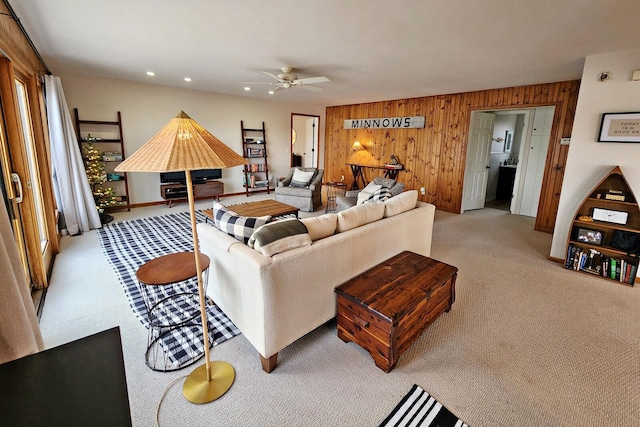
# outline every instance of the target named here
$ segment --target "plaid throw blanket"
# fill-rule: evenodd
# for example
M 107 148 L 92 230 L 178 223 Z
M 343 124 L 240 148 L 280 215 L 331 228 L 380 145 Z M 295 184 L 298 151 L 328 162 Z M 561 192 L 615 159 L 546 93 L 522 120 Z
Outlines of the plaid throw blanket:
M 98 231 L 98 236 L 106 257 L 116 273 L 134 313 L 145 327 L 149 328 L 147 313 L 144 297 L 136 277 L 136 270 L 147 261 L 168 254 L 193 250 L 189 212 L 182 212 L 167 215 L 108 224 Z M 169 357 L 168 364 L 178 366 L 191 360 L 194 351 L 204 355 L 202 331 L 198 318 L 191 326 L 175 329 L 161 340 L 160 344 Z M 215 345 L 223 342 L 240 333 L 236 327 L 216 305 L 208 305 L 207 309 L 210 340 Z M 199 311 L 199 300 L 195 298 L 186 298 L 179 304 L 170 304 L 162 312 L 159 322 L 170 322 L 175 323 L 176 319 L 190 318 Z M 195 278 L 173 286 L 155 286 L 147 290 L 152 300 L 156 301 L 172 293 L 188 293 L 197 294 L 197 282 Z M 200 212 L 195 212 L 198 222 L 204 222 L 205 216 Z

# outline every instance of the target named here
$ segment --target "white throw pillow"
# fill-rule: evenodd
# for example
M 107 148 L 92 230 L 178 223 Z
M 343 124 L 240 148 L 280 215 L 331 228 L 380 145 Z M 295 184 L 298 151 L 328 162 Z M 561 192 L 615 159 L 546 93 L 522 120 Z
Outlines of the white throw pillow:
M 290 184 L 290 186 L 299 187 L 306 187 L 309 185 L 312 178 L 316 171 L 304 171 L 300 169 L 296 168 L 294 171 Z
M 357 201 L 357 205 L 359 205 L 363 203 L 363 202 L 371 197 L 371 195 L 378 191 L 382 188 L 382 185 L 375 184 L 373 181 L 367 185 L 363 190 L 358 193 Z
M 418 198 L 418 194 L 417 190 L 410 190 L 402 193 L 396 196 L 390 198 L 384 201 L 385 208 L 384 217 L 390 217 L 412 209 L 416 207 L 417 202 Z
M 385 207 L 383 203 L 365 203 L 367 204 L 358 205 L 340 212 L 337 215 L 338 219 L 337 224 L 337 231 L 341 233 L 378 220 L 382 218 L 385 210 Z
M 333 235 L 335 232 L 337 224 L 337 214 L 333 213 L 329 213 L 320 216 L 301 219 L 301 221 L 307 228 L 312 241 L 315 241 Z

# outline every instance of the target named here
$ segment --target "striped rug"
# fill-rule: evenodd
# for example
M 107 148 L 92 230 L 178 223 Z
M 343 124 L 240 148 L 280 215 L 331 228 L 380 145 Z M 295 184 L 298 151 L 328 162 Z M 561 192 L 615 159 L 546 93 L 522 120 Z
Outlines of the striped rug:
M 410 391 L 400 402 L 386 419 L 382 423 L 379 427 L 429 427 L 469 427 L 462 421 L 420 387 L 414 384 Z
M 98 230 L 99 239 L 106 257 L 116 273 L 131 307 L 134 313 L 145 327 L 149 328 L 148 313 L 143 292 L 136 278 L 136 270 L 147 261 L 169 253 L 193 251 L 190 217 L 188 211 L 166 215 L 108 224 Z M 189 326 L 172 330 L 160 343 L 168 357 L 166 371 L 186 366 L 192 360 L 194 352 L 204 354 L 202 335 L 202 328 L 196 320 Z M 224 342 L 240 333 L 236 327 L 218 307 L 210 304 L 207 308 L 210 341 L 214 345 Z M 165 323 L 196 316 L 198 321 L 199 303 L 198 298 L 190 298 L 179 304 L 167 305 L 166 313 L 157 321 Z M 157 286 L 144 289 L 155 302 L 171 293 L 184 293 L 197 294 L 197 279 L 192 279 L 176 285 L 164 287 Z M 196 212 L 197 222 L 205 222 L 205 216 L 200 212 Z

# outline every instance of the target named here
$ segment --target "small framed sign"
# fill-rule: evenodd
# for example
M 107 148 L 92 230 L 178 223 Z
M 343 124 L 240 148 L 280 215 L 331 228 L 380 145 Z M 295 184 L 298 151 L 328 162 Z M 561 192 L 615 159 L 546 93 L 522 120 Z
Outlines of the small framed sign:
M 628 219 L 628 212 L 611 210 L 598 208 L 594 208 L 592 217 L 595 220 L 625 225 Z
M 602 119 L 598 141 L 601 142 L 619 142 L 640 143 L 640 112 L 635 112 L 631 113 L 604 113 Z

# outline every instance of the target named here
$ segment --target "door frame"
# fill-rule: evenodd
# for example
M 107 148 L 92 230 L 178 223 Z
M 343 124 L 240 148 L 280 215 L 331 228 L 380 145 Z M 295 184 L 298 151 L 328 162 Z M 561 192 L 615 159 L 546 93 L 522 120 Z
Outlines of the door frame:
M 42 90 L 36 75 L 25 72 L 15 71 L 12 62 L 7 58 L 0 55 L 0 100 L 2 106 L 4 133 L 3 164 L 5 181 L 10 173 L 17 173 L 22 182 L 23 192 L 23 201 L 18 206 L 13 201 L 14 209 L 13 229 L 19 229 L 24 239 L 22 246 L 17 238 L 19 249 L 24 251 L 27 267 L 26 274 L 28 283 L 37 289 L 47 288 L 54 257 L 59 249 L 59 243 L 56 222 L 56 208 L 51 180 L 50 155 L 48 148 L 48 134 L 46 130 L 46 115 L 43 108 L 44 102 Z M 22 127 L 22 119 L 18 107 L 16 87 L 16 77 L 24 84 L 30 115 L 30 126 L 33 138 L 33 145 L 41 188 L 47 244 L 43 246 L 40 235 L 34 197 L 29 189 L 30 173 Z M 5 183 L 6 194 L 10 201 L 16 197 L 10 178 Z
M 491 112 L 499 114 L 503 111 L 533 110 L 540 107 L 555 107 L 552 123 L 551 131 L 543 175 L 543 180 L 539 198 L 543 196 L 550 166 L 552 150 L 550 148 L 552 144 L 556 141 L 558 133 L 561 132 L 560 127 L 560 121 L 565 117 L 559 117 L 562 110 L 562 102 L 547 102 L 547 103 L 520 105 L 511 105 L 493 108 L 482 107 L 469 109 L 470 117 L 468 122 L 469 130 L 468 135 L 470 138 L 470 130 L 472 125 L 473 115 L 476 112 Z M 539 202 L 534 229 L 541 231 L 546 231 L 550 232 L 553 230 L 541 230 L 539 226 L 540 215 L 540 211 L 544 204 Z M 514 181 L 514 189 L 517 183 L 520 187 L 521 176 L 522 172 L 520 166 L 516 171 L 516 181 Z M 526 136 L 527 144 L 530 144 L 531 130 L 533 128 L 528 125 L 528 130 Z M 465 160 L 465 172 L 463 175 L 463 186 L 466 175 L 466 158 Z M 530 114 L 529 123 L 533 120 L 533 114 Z M 558 165 L 555 168 L 556 170 L 561 169 Z M 522 153 L 522 146 L 519 155 L 519 157 Z M 468 139 L 467 141 L 467 150 L 468 148 Z M 522 162 L 519 158 L 519 164 Z M 509 209 L 513 209 L 513 205 Z
M 319 158 L 320 130 L 320 117 L 319 115 L 300 113 L 295 113 L 291 112 L 290 127 L 293 131 L 294 127 L 294 117 L 299 116 L 311 118 L 315 118 L 317 121 L 314 132 L 312 144 L 312 156 L 313 154 L 312 167 L 319 168 L 320 159 Z M 290 132 L 290 166 L 293 167 L 294 165 L 294 152 L 293 147 L 294 143 L 293 138 L 293 132 Z M 300 132 L 297 132 L 298 138 L 300 137 Z

